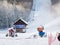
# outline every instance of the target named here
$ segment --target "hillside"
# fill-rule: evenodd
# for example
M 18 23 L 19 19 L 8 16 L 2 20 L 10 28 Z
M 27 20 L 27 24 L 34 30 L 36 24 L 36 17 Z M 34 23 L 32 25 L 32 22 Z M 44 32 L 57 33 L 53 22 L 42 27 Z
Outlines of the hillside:
M 17 1 L 11 0 L 0 0 L 0 28 L 4 27 L 2 28 L 11 27 L 15 21 L 16 20 L 20 18 L 22 18 L 26 21 L 28 21 L 28 18 L 31 10 L 32 8 L 32 3 L 33 5 L 32 1 L 33 2 L 32 0 L 27 1 L 29 0 L 15 0 Z

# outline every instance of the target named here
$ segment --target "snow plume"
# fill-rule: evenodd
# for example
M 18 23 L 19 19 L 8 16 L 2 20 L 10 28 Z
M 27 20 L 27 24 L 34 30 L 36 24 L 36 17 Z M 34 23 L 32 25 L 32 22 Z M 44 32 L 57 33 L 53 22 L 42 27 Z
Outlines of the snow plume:
M 56 3 L 58 4 L 52 5 L 52 7 L 53 9 L 56 14 L 52 16 L 55 18 L 55 19 L 50 22 L 49 23 L 45 25 L 45 29 L 48 33 L 50 30 L 50 32 L 60 32 L 60 20 L 59 22 L 60 18 L 60 3 Z M 54 31 L 54 30 L 55 30 L 56 31 Z
M 27 32 L 37 32 L 37 27 L 39 27 L 41 25 L 45 26 L 44 27 L 44 31 L 48 32 L 60 32 L 59 30 L 60 30 L 59 26 L 60 28 L 60 20 L 59 22 L 60 18 L 60 3 L 54 4 L 56 5 L 51 5 L 51 0 L 43 0 L 45 1 L 39 0 L 40 1 L 35 0 L 33 1 L 33 5 L 32 9 L 35 9 L 31 11 L 30 17 L 31 21 L 30 19 Z M 55 30 L 56 31 L 54 31 L 54 30 Z
M 52 5 L 53 10 L 54 8 L 55 13 L 56 13 L 58 14 L 53 16 L 58 17 L 60 16 L 60 2 L 54 5 Z
M 35 9 L 33 10 L 32 11 L 32 12 L 30 16 L 31 20 L 29 22 L 28 28 L 27 32 L 36 32 L 37 31 L 37 27 L 41 26 L 39 25 L 43 25 L 43 26 L 53 20 L 53 16 L 51 10 L 51 0 L 46 0 L 42 1 L 44 0 L 40 0 L 36 1 L 38 0 L 33 0 L 33 5 L 32 9 Z
M 53 20 L 47 24 L 46 23 L 45 28 L 47 28 L 57 25 L 55 26 L 59 25 L 58 26 L 60 25 L 60 20 L 59 22 L 60 18 L 59 16 L 58 18 L 57 18 L 54 20 Z

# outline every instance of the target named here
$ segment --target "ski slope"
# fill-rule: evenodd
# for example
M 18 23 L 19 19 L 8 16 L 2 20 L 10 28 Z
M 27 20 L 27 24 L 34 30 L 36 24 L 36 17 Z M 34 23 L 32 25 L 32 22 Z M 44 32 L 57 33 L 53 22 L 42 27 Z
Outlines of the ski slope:
M 41 38 L 40 36 L 35 38 L 33 36 L 37 34 L 35 33 L 36 34 L 32 33 L 25 33 L 21 34 L 23 33 L 18 33 L 18 37 L 8 37 L 10 36 L 6 37 L 6 33 L 2 34 L 0 32 L 0 45 L 48 45 L 49 44 L 48 40 L 50 40 L 48 38 L 50 33 L 47 33 L 47 37 L 43 37 Z M 58 45 L 59 43 L 60 42 L 56 39 L 53 43 L 52 41 L 52 45 Z M 53 37 L 53 40 L 54 38 L 56 34 L 57 33 L 52 33 Z
M 46 42 L 47 38 L 39 39 L 17 39 L 13 38 L 11 39 L 0 39 L 0 45 L 48 45 L 47 40 Z M 44 42 L 43 43 L 43 41 L 44 41 Z
M 7 32 L 8 33 L 8 30 L 5 30 L 3 29 L 4 31 L 0 31 L 0 45 L 48 45 L 49 42 L 48 42 L 48 38 L 51 32 L 53 36 L 53 38 L 55 37 L 57 32 L 60 32 L 60 17 L 56 17 L 55 19 L 52 15 L 51 13 L 50 6 L 52 5 L 50 4 L 50 0 L 49 1 L 48 0 L 44 0 L 44 2 L 41 0 L 38 1 L 37 0 L 34 0 L 34 4 L 33 7 L 37 11 L 34 11 L 34 17 L 31 17 L 31 19 L 34 19 L 34 21 L 30 22 L 29 26 L 28 26 L 29 28 L 28 28 L 26 33 L 17 33 L 18 34 L 18 37 L 6 37 Z M 47 33 L 47 37 L 43 37 L 42 39 L 41 37 L 37 37 L 35 38 L 33 37 L 34 35 L 38 35 L 37 27 L 39 26 L 39 24 L 42 24 L 44 26 L 45 29 L 44 30 Z M 59 42 L 56 37 L 56 40 L 54 42 L 52 42 L 52 45 L 59 45 Z M 41 6 L 40 6 L 40 3 L 41 3 Z M 35 6 L 35 5 L 37 5 Z M 37 26 L 35 27 L 35 26 Z M 34 7 L 35 7 L 35 8 Z M 31 15 L 32 16 L 32 15 Z M 39 20 L 40 19 L 40 20 Z M 38 23 L 39 22 L 39 23 Z

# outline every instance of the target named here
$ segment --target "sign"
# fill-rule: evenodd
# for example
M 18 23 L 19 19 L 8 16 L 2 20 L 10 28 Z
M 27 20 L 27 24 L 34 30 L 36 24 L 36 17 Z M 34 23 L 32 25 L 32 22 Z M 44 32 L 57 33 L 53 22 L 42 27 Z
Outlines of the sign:
M 25 28 L 25 25 L 16 25 L 16 28 Z

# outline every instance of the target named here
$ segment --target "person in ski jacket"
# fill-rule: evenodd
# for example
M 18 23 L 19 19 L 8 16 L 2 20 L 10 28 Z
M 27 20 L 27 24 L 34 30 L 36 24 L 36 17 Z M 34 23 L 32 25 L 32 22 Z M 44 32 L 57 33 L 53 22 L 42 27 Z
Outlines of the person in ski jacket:
M 42 37 L 45 35 L 45 32 L 43 32 L 44 28 L 44 26 L 41 26 L 37 28 L 38 32 L 39 32 L 39 36 Z

